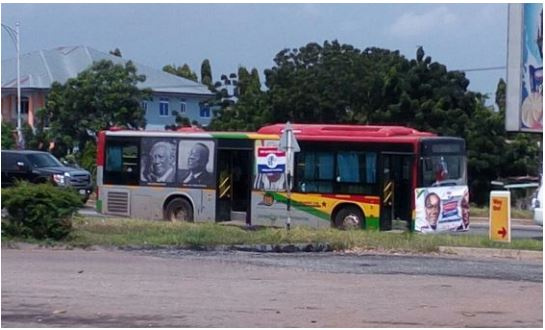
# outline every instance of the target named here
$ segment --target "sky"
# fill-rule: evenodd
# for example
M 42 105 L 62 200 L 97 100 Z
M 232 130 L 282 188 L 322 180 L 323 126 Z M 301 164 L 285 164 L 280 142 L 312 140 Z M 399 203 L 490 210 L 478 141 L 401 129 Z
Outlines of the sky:
M 274 66 L 274 55 L 286 48 L 299 48 L 311 42 L 323 43 L 334 40 L 359 48 L 376 47 L 400 51 L 407 59 L 414 59 L 419 45 L 435 61 L 447 66 L 447 70 L 465 70 L 470 81 L 469 89 L 490 95 L 493 101 L 498 80 L 506 77 L 507 42 L 507 4 L 371 4 L 361 3 L 339 4 L 284 3 L 272 4 L 228 3 L 210 4 L 187 4 L 181 3 L 159 4 L 130 3 L 114 4 L 101 3 L 89 4 L 31 4 L 1 3 L 1 24 L 13 27 L 19 21 L 21 53 L 64 46 L 84 45 L 105 52 L 119 48 L 124 58 L 159 69 L 168 64 L 181 66 L 186 62 L 200 78 L 200 65 L 205 58 L 210 60 L 214 82 L 222 75 L 236 72 L 239 66 L 258 69 L 264 84 L 263 71 Z M 15 57 L 15 44 L 2 28 L 1 39 L 1 60 Z

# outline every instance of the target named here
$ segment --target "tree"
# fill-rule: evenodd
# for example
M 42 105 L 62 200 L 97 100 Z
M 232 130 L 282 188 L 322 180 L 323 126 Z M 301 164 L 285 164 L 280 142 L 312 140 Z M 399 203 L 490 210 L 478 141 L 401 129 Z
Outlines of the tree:
M 16 146 L 15 139 L 13 133 L 15 129 L 15 127 L 13 124 L 5 122 L 1 122 L 1 148 L 4 150 L 8 149 L 12 149 Z
M 119 48 L 115 48 L 115 50 L 111 51 L 109 51 L 110 54 L 118 57 L 122 57 L 122 54 Z
M 267 94 L 261 91 L 261 85 L 257 69 L 252 69 L 251 74 L 245 67 L 240 66 L 238 70 L 238 74 L 222 75 L 222 82 L 217 82 L 215 86 L 217 91 L 215 106 L 221 108 L 216 113 L 209 127 L 215 130 L 226 130 L 231 131 L 235 130 L 250 131 L 255 131 L 264 123 L 270 121 L 267 103 Z M 232 95 L 229 95 L 227 88 L 227 82 L 234 86 Z M 237 99 L 236 103 L 230 101 L 233 96 Z
M 201 83 L 205 85 L 209 88 L 210 91 L 213 91 L 214 89 L 212 82 L 213 81 L 211 67 L 210 63 L 208 59 L 206 59 L 202 62 L 201 67 Z
M 173 74 L 177 76 L 191 80 L 197 82 L 198 80 L 197 74 L 191 70 L 189 66 L 185 63 L 182 67 L 178 67 L 174 64 L 172 65 L 166 65 L 163 67 L 163 71 Z
M 55 152 L 56 156 L 62 156 L 73 151 L 75 147 L 80 151 L 84 149 L 87 141 L 95 142 L 97 132 L 114 126 L 118 126 L 134 129 L 145 127 L 144 111 L 141 106 L 141 101 L 151 96 L 151 91 L 147 89 L 139 89 L 136 84 L 145 81 L 145 76 L 137 74 L 136 67 L 129 61 L 124 64 L 114 64 L 110 61 L 102 60 L 93 64 L 90 68 L 78 74 L 77 78 L 71 78 L 64 85 L 54 81 L 51 87 L 46 106 L 43 110 L 37 112 L 38 122 L 38 129 L 48 123 L 47 138 L 55 142 Z

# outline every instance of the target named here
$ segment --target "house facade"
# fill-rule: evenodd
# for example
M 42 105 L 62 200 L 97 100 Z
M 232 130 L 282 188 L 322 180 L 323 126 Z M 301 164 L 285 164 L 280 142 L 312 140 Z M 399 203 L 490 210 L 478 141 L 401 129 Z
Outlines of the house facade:
M 125 64 L 125 59 L 84 46 L 60 47 L 54 49 L 37 51 L 21 55 L 20 62 L 21 108 L 21 120 L 34 126 L 36 110 L 44 107 L 51 84 L 55 81 L 63 84 L 70 78 L 74 78 L 82 71 L 90 67 L 94 62 L 102 60 L 110 60 L 117 64 Z M 159 70 L 134 62 L 137 69 L 137 73 L 145 75 L 147 80 L 138 84 L 138 88 L 151 88 L 153 97 L 149 100 L 142 101 L 142 105 L 146 111 L 147 130 L 164 130 L 165 125 L 171 125 L 175 123 L 175 116 L 176 112 L 203 126 L 208 126 L 212 118 L 212 114 L 207 102 L 215 96 L 205 85 Z M 17 124 L 17 89 L 16 58 L 2 60 L 1 95 L 1 107 L 2 121 Z

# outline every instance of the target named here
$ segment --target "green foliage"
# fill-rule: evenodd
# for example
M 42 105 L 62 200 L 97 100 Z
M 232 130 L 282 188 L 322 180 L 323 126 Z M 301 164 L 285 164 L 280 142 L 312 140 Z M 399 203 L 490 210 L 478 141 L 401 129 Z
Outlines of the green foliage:
M 93 182 L 96 182 L 96 154 L 97 156 L 96 144 L 91 141 L 88 141 L 85 146 L 82 152 L 78 154 L 80 156 L 77 161 L 81 167 L 85 169 L 91 173 L 92 178 Z
M 234 78 L 239 78 L 236 80 L 236 86 L 234 89 L 234 96 L 238 97 L 238 101 L 235 105 L 221 100 L 225 97 L 226 89 L 222 89 L 217 93 L 215 105 L 220 110 L 216 110 L 216 114 L 211 122 L 209 127 L 214 130 L 237 131 L 235 130 L 248 131 L 255 131 L 265 123 L 270 121 L 268 101 L 267 94 L 261 91 L 261 85 L 258 72 L 254 67 L 251 73 L 244 67 L 240 66 L 238 70 L 238 75 L 232 75 L 231 80 L 225 77 L 224 81 L 230 81 Z M 223 84 L 219 83 L 215 88 L 222 88 Z
M 505 81 L 499 80 L 495 101 L 500 111 L 496 111 L 491 107 L 485 106 L 485 98 L 480 96 L 476 99 L 475 108 L 473 112 L 464 137 L 466 139 L 468 154 L 468 175 L 472 202 L 482 205 L 488 204 L 488 198 L 491 187 L 490 181 L 508 177 L 529 175 L 536 176 L 540 174 L 541 160 L 539 143 L 542 135 L 525 133 L 506 133 L 505 128 Z
M 15 130 L 15 126 L 13 124 L 6 122 L 2 122 L 1 125 L 1 148 L 4 150 L 11 149 L 15 148 L 16 144 L 15 138 L 13 132 Z
M 40 239 L 50 239 L 59 240 L 65 238 L 70 232 L 72 228 L 72 217 L 78 208 L 82 206 L 82 202 L 80 197 L 75 191 L 67 189 L 55 187 L 50 184 L 31 184 L 27 182 L 20 182 L 14 187 L 6 189 L 2 189 L 2 207 L 5 207 L 8 213 L 7 220 L 2 222 L 2 233 L 10 236 Z
M 206 59 L 202 61 L 201 68 L 201 83 L 205 85 L 212 91 L 214 90 L 213 83 L 211 66 L 209 61 L 210 60 Z
M 501 177 L 524 175 L 538 175 L 541 164 L 538 142 L 542 136 L 522 133 L 506 133 L 504 128 L 505 114 L 505 82 L 500 81 L 496 95 L 499 112 L 486 105 L 486 97 L 468 90 L 469 81 L 463 72 L 449 71 L 445 65 L 435 62 L 419 47 L 413 60 L 406 59 L 399 52 L 376 48 L 368 48 L 362 51 L 349 45 L 326 41 L 323 45 L 311 43 L 298 49 L 284 49 L 274 57 L 275 66 L 265 71 L 267 91 L 261 91 L 258 75 L 250 74 L 242 66 L 239 70 L 237 92 L 238 101 L 235 105 L 218 103 L 220 108 L 210 126 L 214 130 L 254 130 L 266 124 L 290 121 L 300 123 L 330 123 L 402 125 L 447 136 L 457 136 L 465 138 L 468 152 L 468 174 L 472 201 L 481 205 L 486 203 L 491 181 Z M 218 99 L 224 96 L 218 90 Z M 217 83 L 215 88 L 221 88 L 221 83 Z
M 175 124 L 169 125 L 165 125 L 165 130 L 176 130 L 183 127 L 191 127 L 191 123 L 188 117 L 181 115 L 176 111 L 172 111 L 172 113 L 175 117 Z
M 163 67 L 163 71 L 176 75 L 180 77 L 188 79 L 197 82 L 198 80 L 197 74 L 191 70 L 189 66 L 185 64 L 181 67 L 177 67 L 173 64 L 174 65 L 166 65 Z
M 111 51 L 109 51 L 110 54 L 118 57 L 122 57 L 122 54 L 119 48 L 115 48 L 115 50 Z
M 53 83 L 44 110 L 37 113 L 38 127 L 43 127 L 48 121 L 47 140 L 56 142 L 53 152 L 56 156 L 61 157 L 69 153 L 77 146 L 79 150 L 83 150 L 88 141 L 95 142 L 97 132 L 115 126 L 131 128 L 140 128 L 145 126 L 145 114 L 140 102 L 151 95 L 151 90 L 136 88 L 138 83 L 145 81 L 145 76 L 137 74 L 135 66 L 129 61 L 125 64 L 114 64 L 110 61 L 102 60 L 93 64 L 90 68 L 82 72 L 75 78 L 69 79 L 65 84 Z

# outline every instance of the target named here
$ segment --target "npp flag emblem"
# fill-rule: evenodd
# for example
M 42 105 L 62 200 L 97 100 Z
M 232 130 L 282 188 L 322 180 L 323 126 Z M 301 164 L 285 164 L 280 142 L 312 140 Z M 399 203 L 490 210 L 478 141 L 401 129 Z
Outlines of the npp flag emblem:
M 286 160 L 286 156 L 285 152 L 280 150 L 275 147 L 259 147 L 257 151 L 257 156 L 258 173 L 281 173 L 285 172 Z

